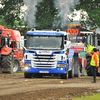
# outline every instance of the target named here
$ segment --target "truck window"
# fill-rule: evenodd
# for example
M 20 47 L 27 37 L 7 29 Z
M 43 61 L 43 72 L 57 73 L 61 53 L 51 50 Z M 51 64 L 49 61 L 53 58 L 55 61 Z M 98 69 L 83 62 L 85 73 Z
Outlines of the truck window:
M 70 35 L 69 40 L 73 43 L 77 42 L 77 36 L 75 35 Z
M 100 46 L 100 39 L 98 42 L 98 46 Z
M 20 49 L 20 42 L 17 42 L 17 49 Z
M 95 35 L 92 36 L 93 41 L 91 42 L 93 42 L 93 46 L 95 46 Z
M 91 37 L 92 36 L 88 35 L 88 39 L 87 43 L 90 45 L 91 45 Z
M 22 45 L 20 41 L 19 44 L 19 49 L 22 49 Z
M 0 47 L 4 46 L 5 44 L 5 40 L 4 39 L 0 39 Z

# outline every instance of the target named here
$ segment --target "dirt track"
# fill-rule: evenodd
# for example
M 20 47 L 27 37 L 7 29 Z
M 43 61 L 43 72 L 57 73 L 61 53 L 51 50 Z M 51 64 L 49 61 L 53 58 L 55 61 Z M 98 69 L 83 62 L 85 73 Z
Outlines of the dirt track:
M 50 77 L 36 78 L 26 79 L 25 80 L 24 75 L 14 75 L 4 74 L 0 74 L 0 100 L 69 100 L 73 98 L 82 96 L 83 95 L 92 95 L 92 94 L 100 92 L 100 77 L 97 77 L 97 83 L 91 83 L 91 82 L 93 78 L 88 76 L 82 76 L 79 78 L 75 77 L 70 79 L 65 80 L 59 78 L 61 77 Z

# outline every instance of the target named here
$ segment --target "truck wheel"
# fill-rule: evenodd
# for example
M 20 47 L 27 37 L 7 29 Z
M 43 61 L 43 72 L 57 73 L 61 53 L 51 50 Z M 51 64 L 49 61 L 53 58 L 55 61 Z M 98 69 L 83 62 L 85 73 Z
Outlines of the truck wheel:
M 92 76 L 91 67 L 90 65 L 91 57 L 88 57 L 87 60 L 87 64 L 86 68 L 87 70 L 87 74 L 88 76 Z
M 12 73 L 13 63 L 13 53 L 8 54 L 10 55 L 5 55 L 3 56 L 2 65 L 2 72 L 7 72 Z
M 15 73 L 19 71 L 20 69 L 20 61 L 16 58 L 14 58 L 13 66 L 12 71 L 13 69 L 13 73 Z
M 25 73 L 24 71 L 24 77 L 27 78 L 31 78 L 32 76 L 32 74 L 30 73 Z
M 75 68 L 77 73 L 74 74 L 75 77 L 80 77 L 80 72 L 79 67 L 79 63 L 75 63 Z
M 68 79 L 68 72 L 64 74 L 61 74 L 61 79 Z
M 60 74 L 62 80 L 63 79 L 68 79 L 68 62 L 67 64 L 66 73 L 64 74 Z
M 85 76 L 85 67 L 82 67 L 82 76 Z
M 68 72 L 68 76 L 69 78 L 73 78 L 74 76 L 74 59 L 72 57 L 72 70 L 71 70 Z

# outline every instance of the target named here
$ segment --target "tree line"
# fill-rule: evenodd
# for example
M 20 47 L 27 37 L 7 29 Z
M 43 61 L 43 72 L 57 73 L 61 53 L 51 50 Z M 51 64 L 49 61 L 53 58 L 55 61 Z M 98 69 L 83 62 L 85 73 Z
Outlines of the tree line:
M 27 30 L 29 29 L 26 22 L 25 23 L 24 16 L 20 17 L 21 12 L 21 8 L 24 4 L 24 1 L 22 0 L 0 0 L 0 25 L 2 25 L 8 28 L 12 28 L 15 29 L 13 28 L 17 29 L 16 28 L 20 31 L 22 35 L 25 35 Z M 55 8 L 54 4 L 54 0 L 42 0 L 42 2 L 38 3 L 37 7 L 36 5 L 37 10 L 36 14 L 35 14 L 37 26 L 36 25 L 36 29 L 54 29 L 61 28 L 61 25 L 60 24 L 55 27 L 56 26 L 53 26 L 54 21 L 58 21 L 61 20 L 60 16 L 57 14 L 59 13 L 58 9 Z M 82 21 L 81 19 L 80 21 L 85 28 L 87 28 L 87 26 L 90 26 L 91 30 L 92 29 L 100 28 L 100 17 L 99 19 L 100 13 L 100 0 L 79 0 L 79 4 L 78 2 L 75 6 L 76 11 L 77 10 L 81 10 L 81 17 Z M 86 15 L 83 13 L 84 11 L 87 12 L 87 15 Z M 84 21 L 84 19 L 85 18 L 88 20 Z M 23 25 L 24 27 L 24 28 L 22 27 Z

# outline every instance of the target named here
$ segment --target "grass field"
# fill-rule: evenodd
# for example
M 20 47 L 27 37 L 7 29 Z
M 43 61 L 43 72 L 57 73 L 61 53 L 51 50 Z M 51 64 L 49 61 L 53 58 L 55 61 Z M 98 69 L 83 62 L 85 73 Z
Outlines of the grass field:
M 24 72 L 19 72 L 17 73 L 11 73 L 14 74 L 19 75 L 20 74 L 24 74 Z
M 72 99 L 73 100 L 100 100 L 100 93 L 96 93 L 98 94 L 94 94 L 90 96 L 84 96 Z

